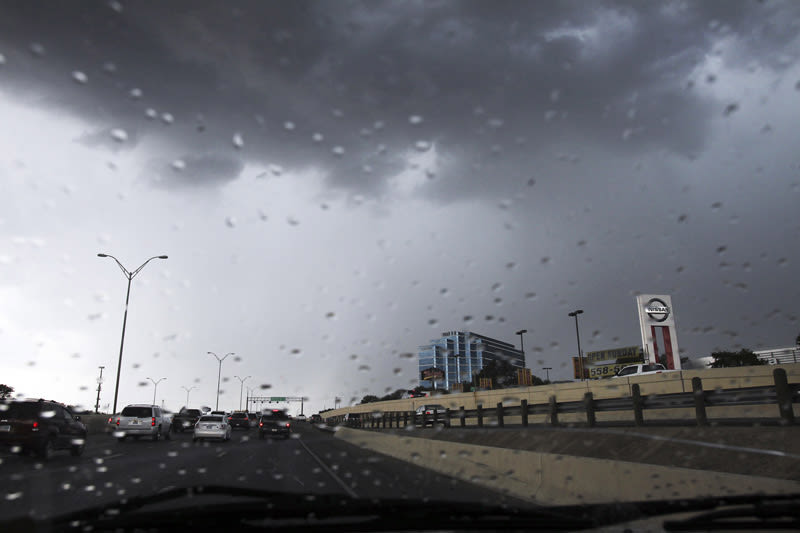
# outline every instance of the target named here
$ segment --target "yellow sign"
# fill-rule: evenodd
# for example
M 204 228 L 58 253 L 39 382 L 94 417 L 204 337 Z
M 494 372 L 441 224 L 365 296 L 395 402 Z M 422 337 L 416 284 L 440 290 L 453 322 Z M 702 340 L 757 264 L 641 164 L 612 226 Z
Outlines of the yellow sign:
M 621 369 L 631 364 L 642 363 L 644 359 L 642 347 L 638 346 L 632 346 L 619 348 L 585 353 L 583 365 L 584 366 L 587 377 L 591 379 L 606 378 L 612 377 Z M 575 374 L 580 374 L 577 370 Z

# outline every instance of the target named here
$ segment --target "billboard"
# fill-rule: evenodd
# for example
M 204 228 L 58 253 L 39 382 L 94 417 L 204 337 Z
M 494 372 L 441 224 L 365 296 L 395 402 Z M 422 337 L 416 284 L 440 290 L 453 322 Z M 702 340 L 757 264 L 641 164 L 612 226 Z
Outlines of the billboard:
M 427 368 L 421 371 L 421 379 L 424 380 L 436 380 L 434 381 L 444 380 L 445 374 L 443 370 L 435 367 L 430 367 L 432 368 Z
M 639 317 L 642 342 L 647 362 L 664 364 L 667 369 L 681 370 L 680 355 L 677 338 L 675 313 L 670 295 L 643 294 L 636 297 L 637 312 Z
M 644 362 L 644 352 L 641 346 L 630 346 L 590 352 L 586 353 L 584 357 L 584 368 L 585 378 L 606 378 L 614 376 L 619 370 L 628 365 Z M 580 379 L 580 364 L 578 358 L 573 357 L 574 377 Z

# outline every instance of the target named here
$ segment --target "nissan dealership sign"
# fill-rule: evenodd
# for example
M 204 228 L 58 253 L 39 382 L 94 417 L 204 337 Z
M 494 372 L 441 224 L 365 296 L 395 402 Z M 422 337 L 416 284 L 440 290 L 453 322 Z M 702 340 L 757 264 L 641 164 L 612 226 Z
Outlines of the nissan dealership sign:
M 653 320 L 660 323 L 666 322 L 670 315 L 670 308 L 661 298 L 652 298 L 646 303 L 644 310 L 647 315 Z

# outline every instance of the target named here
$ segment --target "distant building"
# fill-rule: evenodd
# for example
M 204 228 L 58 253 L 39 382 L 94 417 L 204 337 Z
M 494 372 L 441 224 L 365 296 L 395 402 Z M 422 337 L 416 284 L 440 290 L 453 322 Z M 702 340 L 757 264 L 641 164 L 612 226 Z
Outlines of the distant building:
M 513 344 L 468 331 L 451 331 L 442 333 L 442 338 L 431 340 L 429 345 L 420 346 L 418 353 L 419 371 L 422 385 L 432 388 L 452 389 L 455 384 L 463 382 L 471 382 L 473 378 L 489 361 L 496 360 L 508 361 L 515 369 L 525 368 L 524 352 L 515 348 Z
M 758 358 L 768 364 L 787 364 L 800 362 L 800 346 L 791 346 L 787 347 L 783 347 L 754 351 Z

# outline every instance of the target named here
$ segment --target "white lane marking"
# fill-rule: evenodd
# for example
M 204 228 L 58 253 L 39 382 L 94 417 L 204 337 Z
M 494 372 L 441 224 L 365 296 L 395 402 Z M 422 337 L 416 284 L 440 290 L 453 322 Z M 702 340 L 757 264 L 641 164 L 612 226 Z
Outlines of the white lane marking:
M 105 460 L 110 459 L 112 459 L 124 456 L 126 454 L 119 453 L 106 456 L 104 456 L 100 457 Z
M 305 487 L 305 484 L 299 479 L 295 476 L 293 476 L 293 479 L 299 483 L 302 487 Z
M 733 451 L 782 457 L 796 459 L 800 459 L 800 455 L 776 450 L 745 447 L 711 442 L 686 439 L 636 432 L 613 430 L 599 430 L 595 429 L 587 430 L 580 428 L 563 428 L 564 431 L 603 433 L 617 435 L 630 435 L 646 439 L 698 446 Z
M 340 478 L 335 474 L 333 470 L 328 467 L 317 455 L 313 453 L 307 445 L 300 439 L 296 439 L 303 447 L 317 462 L 352 498 L 359 498 L 356 492 L 350 487 Z

